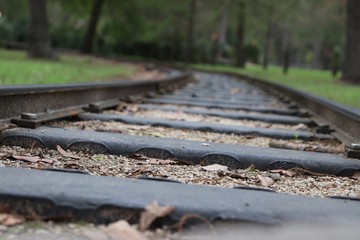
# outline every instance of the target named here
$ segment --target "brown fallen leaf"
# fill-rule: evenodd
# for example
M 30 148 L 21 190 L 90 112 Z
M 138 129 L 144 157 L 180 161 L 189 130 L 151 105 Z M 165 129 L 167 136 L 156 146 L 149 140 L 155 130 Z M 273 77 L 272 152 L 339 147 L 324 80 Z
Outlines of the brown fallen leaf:
M 0 153 L 0 157 L 5 157 L 9 155 L 5 153 Z
M 244 174 L 230 173 L 225 175 L 235 179 L 241 179 L 245 180 L 250 179 L 249 177 Z
M 43 162 L 50 163 L 58 162 L 59 161 L 55 158 L 48 157 L 44 158 L 41 158 L 42 163 Z
M 237 174 L 246 173 L 252 171 L 253 171 L 257 168 L 256 167 L 254 164 L 250 164 L 249 167 L 248 167 L 245 169 L 237 169 L 236 172 Z
M 142 240 L 146 239 L 139 231 L 130 225 L 127 221 L 123 220 L 119 220 L 119 221 L 112 223 L 102 230 L 104 233 L 115 239 L 125 239 L 138 240 Z
M 155 159 L 154 159 L 152 158 L 148 160 L 150 164 L 157 164 L 162 165 L 173 164 L 177 164 L 177 162 L 172 160 Z
M 272 186 L 270 185 L 274 184 L 274 179 L 273 181 L 270 177 L 266 177 L 259 175 L 257 176 L 260 181 L 262 186 L 267 187 Z
M 0 204 L 0 214 L 3 213 L 7 213 L 11 212 L 11 208 L 9 208 L 9 207 L 2 204 Z
M 136 125 L 132 125 L 128 127 L 127 128 L 127 129 L 134 130 L 147 130 L 151 127 L 150 126 L 146 126 Z
M 40 158 L 39 156 L 24 156 L 12 155 L 11 158 L 16 160 L 20 160 L 30 162 L 36 163 L 34 162 L 39 162 Z
M 354 173 L 351 177 L 351 178 L 356 179 L 360 179 L 360 171 L 358 171 L 354 172 Z
M 69 163 L 65 163 L 64 166 L 65 169 L 80 169 L 81 168 L 80 165 L 79 165 L 76 163 L 71 162 Z
M 145 160 L 149 158 L 141 154 L 135 153 L 128 156 L 128 157 L 133 159 L 140 160 Z
M 166 136 L 162 134 L 161 133 L 153 132 L 152 132 L 147 133 L 151 136 L 160 138 L 164 138 Z
M 14 155 L 10 155 L 11 159 L 19 160 L 24 161 L 35 163 L 38 162 L 45 162 L 51 164 L 55 161 L 50 159 L 41 158 L 38 156 L 24 156 Z
M 145 174 L 153 174 L 152 170 L 148 168 L 139 168 L 141 169 L 137 169 L 130 174 L 129 176 L 134 177 Z
M 296 125 L 290 128 L 293 130 L 307 130 L 308 129 L 306 125 L 302 123 Z
M 23 223 L 25 220 L 25 219 L 19 216 L 17 216 L 10 214 L 5 213 L 1 213 L 0 216 L 0 225 L 9 226 L 11 226 Z
M 296 176 L 297 174 L 296 172 L 289 170 L 277 169 L 273 169 L 275 170 L 270 170 L 271 173 L 279 173 L 279 174 L 291 177 Z
M 239 88 L 232 88 L 231 90 L 231 94 L 236 94 L 241 92 L 241 89 Z
M 171 164 L 178 164 L 179 162 L 172 160 L 168 160 L 152 158 L 145 156 L 141 154 L 136 153 L 131 155 L 128 157 L 133 159 L 140 160 L 146 160 L 151 164 L 158 164 L 162 165 Z
M 16 128 L 17 126 L 14 124 L 8 124 L 0 123 L 0 132 L 8 129 Z
M 149 228 L 149 227 L 157 218 L 164 217 L 172 213 L 176 208 L 173 206 L 160 206 L 156 200 L 149 205 L 145 207 L 145 211 L 142 212 L 140 217 L 139 228 L 140 231 L 144 231 Z
M 206 218 L 198 214 L 193 213 L 190 213 L 183 215 L 179 221 L 176 225 L 178 226 L 178 230 L 180 238 L 181 239 L 182 239 L 183 231 L 183 227 L 187 221 L 187 220 L 192 219 L 196 219 L 201 221 L 206 224 L 209 228 L 209 230 L 211 230 L 214 234 L 214 228 L 210 221 Z
M 208 165 L 201 168 L 207 171 L 224 171 L 228 170 L 228 167 L 223 165 L 217 164 L 211 164 L 213 165 Z
M 62 146 L 57 145 L 57 149 L 60 154 L 65 157 L 70 158 L 76 159 L 80 159 L 82 158 L 71 153 L 66 152 L 63 148 L 60 147 Z
M 316 152 L 323 152 L 327 153 L 340 154 L 344 152 L 344 147 L 340 145 L 340 146 L 333 148 L 335 147 L 324 147 L 313 145 L 308 144 L 292 143 L 287 142 L 278 140 L 273 140 L 269 142 L 269 147 L 273 148 L 277 148 L 295 150 L 305 151 Z

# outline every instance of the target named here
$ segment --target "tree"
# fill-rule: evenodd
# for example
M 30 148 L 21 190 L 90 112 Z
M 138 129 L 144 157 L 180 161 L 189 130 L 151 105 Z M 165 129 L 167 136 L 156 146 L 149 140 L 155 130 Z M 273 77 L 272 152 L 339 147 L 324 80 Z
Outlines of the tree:
M 274 9 L 274 8 L 272 4 L 271 2 L 269 6 L 265 6 L 268 8 L 267 11 L 267 26 L 266 31 L 264 48 L 263 53 L 262 65 L 264 69 L 267 69 L 269 64 L 270 51 L 273 35 L 274 21 L 273 23 Z
M 44 58 L 51 59 L 56 58 L 52 50 L 51 45 L 48 29 L 47 14 L 46 8 L 46 4 L 45 0 L 28 0 L 30 8 L 30 17 L 29 38 L 28 55 L 33 58 Z
M 103 5 L 104 1 L 105 0 L 94 0 L 91 12 L 91 15 L 89 20 L 87 29 L 83 43 L 82 49 L 82 53 L 86 53 L 88 54 L 92 52 L 93 44 L 96 32 L 96 27 L 101 13 L 101 9 Z
M 186 59 L 187 63 L 192 63 L 194 54 L 193 52 L 194 50 L 194 45 L 193 47 L 194 41 L 194 20 L 196 13 L 196 1 L 198 0 L 190 0 L 189 11 L 188 25 L 187 34 L 187 54 Z
M 216 46 L 216 53 L 215 58 L 216 56 L 216 61 L 222 60 L 224 50 L 224 46 L 227 42 L 227 38 L 226 38 L 228 27 L 228 11 L 231 0 L 225 0 L 223 7 L 221 11 L 221 17 L 219 26 L 218 30 Z
M 239 67 L 244 68 L 245 66 L 246 60 L 244 44 L 245 32 L 245 4 L 244 0 L 238 0 L 239 2 L 239 11 L 238 18 L 237 37 L 237 43 L 236 62 L 236 66 Z
M 353 83 L 360 84 L 360 24 L 360 0 L 348 0 L 347 5 L 346 33 L 345 61 L 343 79 L 345 81 Z
M 289 69 L 290 63 L 290 51 L 291 51 L 289 39 L 290 37 L 290 31 L 289 29 L 285 29 L 284 34 L 282 46 L 283 58 L 282 60 L 283 64 L 283 74 L 287 74 Z

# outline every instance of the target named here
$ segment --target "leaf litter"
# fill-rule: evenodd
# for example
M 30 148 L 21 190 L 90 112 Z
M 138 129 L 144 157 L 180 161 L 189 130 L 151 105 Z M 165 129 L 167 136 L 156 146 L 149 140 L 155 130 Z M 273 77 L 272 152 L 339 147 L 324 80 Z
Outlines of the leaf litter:
M 193 165 L 186 162 L 182 162 L 172 159 L 159 159 L 147 157 L 140 154 L 133 155 L 128 157 L 102 154 L 90 154 L 81 152 L 75 153 L 69 151 L 67 152 L 77 156 L 81 159 L 75 159 L 64 156 L 56 150 L 42 149 L 38 148 L 26 149 L 15 147 L 0 146 L 0 153 L 4 153 L 0 157 L 0 165 L 25 168 L 31 168 L 41 170 L 51 168 L 80 170 L 93 175 L 123 177 L 132 178 L 145 177 L 164 178 L 178 181 L 189 184 L 197 184 L 231 188 L 237 186 L 245 186 L 264 187 L 258 177 L 258 175 L 270 178 L 274 180 L 274 184 L 265 188 L 270 188 L 275 191 L 283 193 L 317 196 L 337 196 L 360 197 L 360 180 L 357 174 L 352 177 L 339 177 L 322 174 L 316 175 L 305 170 L 297 169 L 290 169 L 286 170 L 278 169 L 266 171 L 258 171 L 254 165 L 250 165 L 247 169 L 232 169 L 211 171 L 207 171 L 200 165 Z M 40 158 L 53 159 L 53 163 L 43 162 L 14 161 L 7 156 L 39 156 Z
M 81 152 L 75 153 L 68 151 L 69 157 L 65 156 L 56 150 L 34 148 L 29 150 L 18 147 L 12 147 L 0 146 L 0 164 L 7 166 L 39 169 L 54 168 L 66 168 L 70 166 L 94 175 L 99 175 L 136 178 L 140 176 L 157 177 L 163 177 L 184 182 L 190 184 L 197 184 L 223 187 L 246 186 L 258 186 L 285 193 L 315 196 L 326 196 L 339 195 L 351 197 L 360 197 L 360 186 L 359 173 L 355 173 L 352 177 L 336 177 L 329 175 L 312 175 L 308 172 L 292 169 L 285 170 L 279 169 L 264 171 L 257 170 L 255 165 L 251 165 L 246 169 L 229 169 L 225 166 L 219 165 L 220 169 L 209 171 L 202 168 L 205 166 L 186 164 L 172 160 L 167 160 L 151 158 L 138 154 L 128 157 L 99 154 L 93 155 Z M 152 230 L 146 229 L 152 220 L 172 212 L 171 206 L 163 211 L 156 211 L 159 207 L 154 204 L 153 208 L 149 207 L 147 223 L 142 228 L 144 232 L 140 231 L 140 224 L 131 225 L 124 221 L 110 226 L 94 226 L 90 224 L 85 227 L 75 227 L 81 229 L 75 231 L 94 239 L 153 239 L 161 239 L 174 236 L 178 237 L 179 233 L 173 233 L 167 229 L 158 229 Z M 48 233 L 43 239 L 48 239 L 62 231 L 66 234 L 74 231 L 71 223 L 60 226 L 49 223 L 42 223 Z M 5 224 L 0 225 L 0 234 L 9 227 L 4 225 L 16 224 L 11 227 L 11 232 L 23 225 L 22 219 L 17 219 L 17 215 L 0 215 Z M 18 156 L 35 157 L 34 160 L 41 158 L 55 160 L 51 163 L 39 161 L 15 161 L 9 156 Z M 183 222 L 190 218 L 196 218 L 196 216 L 184 216 Z M 264 183 L 260 182 L 262 178 L 266 179 Z M 80 158 L 75 160 L 72 155 Z M 270 179 L 274 182 L 269 186 Z M 274 173 L 279 179 L 274 179 Z
M 25 221 L 33 218 L 26 219 L 25 217 L 20 216 L 10 213 L 9 209 L 1 205 L 0 206 L 0 237 L 15 239 L 55 239 L 54 235 L 61 236 L 61 239 L 91 239 L 96 240 L 101 239 L 105 240 L 126 239 L 138 240 L 153 239 L 167 239 L 168 236 L 172 236 L 172 239 L 176 238 L 177 233 L 173 231 L 176 228 L 169 226 L 163 226 L 160 228 L 149 229 L 151 225 L 156 219 L 165 217 L 175 211 L 175 206 L 161 205 L 156 201 L 154 201 L 145 207 L 140 216 L 138 223 L 130 225 L 126 220 L 119 220 L 108 225 L 100 225 L 96 226 L 92 224 L 83 223 L 79 224 L 73 223 L 60 223 L 55 224 L 51 221 L 43 221 L 40 217 L 35 219 L 37 221 Z
M 12 226 L 23 223 L 26 220 L 23 217 L 10 214 L 6 213 L 0 213 L 0 225 L 7 226 Z
M 82 158 L 74 154 L 70 153 L 69 153 L 62 148 L 61 146 L 57 145 L 56 147 L 59 153 L 63 156 L 69 158 L 78 159 Z
M 308 151 L 314 151 L 314 146 L 318 146 L 316 151 L 321 152 L 333 152 L 335 148 L 337 154 L 342 154 L 344 150 L 343 146 L 339 142 L 332 140 L 320 140 L 306 141 L 299 139 L 294 139 L 284 140 L 248 135 L 240 135 L 201 131 L 195 131 L 187 129 L 177 129 L 161 127 L 155 127 L 144 125 L 135 125 L 112 121 L 99 121 L 96 120 L 92 121 L 80 121 L 76 122 L 60 121 L 49 124 L 56 127 L 62 127 L 70 129 L 74 129 L 90 131 L 106 132 L 119 133 L 131 135 L 135 135 L 155 137 L 172 138 L 176 138 L 185 140 L 198 141 L 202 146 L 211 147 L 211 143 L 237 144 L 246 146 L 265 147 L 270 147 L 270 144 L 284 145 L 284 143 L 289 143 L 302 146 L 301 150 Z
M 274 184 L 274 180 L 271 178 L 266 176 L 258 175 L 258 179 L 260 180 L 262 186 L 267 187 L 268 187 Z
M 143 232 L 143 231 L 147 230 L 154 221 L 158 218 L 165 217 L 174 212 L 176 208 L 173 206 L 160 206 L 158 202 L 154 201 L 149 205 L 146 206 L 144 211 L 141 213 L 139 225 L 139 230 Z

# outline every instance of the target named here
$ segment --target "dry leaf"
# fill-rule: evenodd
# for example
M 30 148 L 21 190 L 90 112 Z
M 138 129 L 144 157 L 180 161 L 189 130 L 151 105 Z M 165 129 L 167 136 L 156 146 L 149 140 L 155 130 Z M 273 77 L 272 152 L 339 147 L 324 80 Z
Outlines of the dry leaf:
M 274 170 L 270 170 L 271 173 L 279 173 L 279 174 L 291 177 L 295 176 L 298 174 L 295 172 L 290 170 L 276 169 Z
M 170 164 L 176 164 L 179 162 L 171 160 L 166 160 L 160 159 L 150 158 L 141 154 L 138 154 L 136 153 L 131 155 L 128 157 L 133 159 L 140 160 L 146 160 L 151 164 L 159 164 L 163 165 Z
M 231 173 L 227 175 L 224 176 L 228 176 L 235 179 L 241 179 L 245 180 L 250 179 L 249 177 L 244 174 L 241 174 Z
M 270 185 L 274 184 L 274 180 L 269 177 L 265 177 L 260 175 L 258 175 L 258 179 L 260 180 L 262 186 L 267 187 L 272 186 Z
M 41 161 L 44 162 L 51 164 L 52 163 L 57 162 L 59 161 L 55 158 L 50 158 L 46 157 L 48 158 L 42 158 Z
M 50 159 L 42 158 L 38 161 L 48 163 L 50 164 L 54 163 L 54 160 Z
M 158 164 L 162 165 L 173 164 L 177 164 L 177 162 L 172 160 L 169 160 L 155 159 L 152 158 L 148 160 L 150 164 Z
M 17 160 L 25 161 L 34 163 L 39 162 L 45 162 L 51 164 L 55 161 L 50 159 L 45 159 L 41 158 L 38 156 L 24 156 L 12 155 L 11 158 Z
M 358 171 L 354 172 L 354 173 L 351 177 L 351 178 L 356 179 L 360 179 L 360 171 Z
M 16 160 L 20 160 L 29 162 L 33 162 L 34 163 L 39 162 L 40 158 L 41 157 L 35 156 L 24 156 L 12 155 L 11 158 Z
M 142 168 L 138 169 L 134 171 L 129 175 L 132 177 L 134 177 L 145 174 L 152 174 L 154 173 L 150 170 L 152 169 L 146 168 Z
M 250 164 L 248 168 L 244 169 L 238 169 L 237 168 L 236 173 L 241 174 L 242 173 L 246 173 L 250 171 L 252 171 L 256 169 L 256 166 L 254 164 Z
M 8 155 L 9 154 L 1 153 L 0 152 L 0 157 L 4 157 Z
M 154 137 L 163 138 L 166 136 L 160 133 L 155 132 L 151 132 L 147 134 L 149 134 L 149 135 Z
M 25 220 L 24 218 L 17 216 L 16 216 L 9 214 L 3 213 L 1 214 L 0 215 L 0 225 L 9 226 L 11 226 L 23 223 Z
M 231 94 L 236 94 L 241 92 L 241 89 L 239 88 L 232 88 L 231 90 Z
M 206 170 L 207 171 L 220 171 L 218 170 L 225 171 L 229 169 L 227 168 L 229 167 L 218 164 L 214 164 L 210 165 L 202 167 L 202 169 Z
M 109 235 L 115 239 L 126 239 L 137 240 L 142 240 L 146 239 L 138 230 L 131 226 L 128 222 L 124 220 L 120 220 L 107 226 L 103 231 L 105 234 Z
M 64 166 L 65 169 L 80 169 L 81 168 L 80 165 L 76 164 L 78 163 L 71 162 L 69 163 L 65 163 Z
M 133 154 L 127 157 L 138 160 L 145 160 L 149 158 L 141 154 L 133 153 L 135 154 Z
M 308 129 L 306 125 L 302 123 L 296 125 L 290 128 L 293 130 L 307 130 Z
M 172 213 L 176 208 L 173 206 L 160 206 L 157 201 L 155 201 L 149 205 L 145 207 L 145 212 L 144 210 L 141 214 L 139 225 L 139 227 L 140 231 L 144 231 L 149 228 L 149 227 L 156 219 L 160 217 L 164 217 Z
M 146 126 L 136 125 L 132 125 L 128 127 L 127 128 L 127 129 L 134 130 L 147 130 L 151 127 L 150 126 Z
M 67 152 L 62 148 L 58 145 L 57 144 L 57 149 L 60 154 L 65 157 L 70 158 L 77 159 L 81 159 L 81 157 L 75 155 Z

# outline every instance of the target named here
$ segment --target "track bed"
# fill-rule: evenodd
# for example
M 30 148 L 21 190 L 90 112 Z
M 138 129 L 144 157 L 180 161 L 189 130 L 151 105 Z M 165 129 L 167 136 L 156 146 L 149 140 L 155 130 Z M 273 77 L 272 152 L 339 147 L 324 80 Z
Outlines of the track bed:
M 16 210 L 18 202 L 30 198 L 29 209 L 16 212 L 27 215 L 34 210 L 37 215 L 51 218 L 66 213 L 70 220 L 83 220 L 98 223 L 108 223 L 124 217 L 120 210 L 133 211 L 132 221 L 136 221 L 141 210 L 155 199 L 164 205 L 176 206 L 176 210 L 162 224 L 174 223 L 181 220 L 181 216 L 191 213 L 201 215 L 211 222 L 217 219 L 242 221 L 254 223 L 277 224 L 287 222 L 324 222 L 339 223 L 360 222 L 359 202 L 360 194 L 360 160 L 348 155 L 344 144 L 333 132 L 332 126 L 325 126 L 296 103 L 233 77 L 219 74 L 197 73 L 195 81 L 170 92 L 153 93 L 140 97 L 131 97 L 100 108 L 96 112 L 80 110 L 70 117 L 43 122 L 41 127 L 34 129 L 18 128 L 6 129 L 1 132 L 0 165 L 0 179 L 3 184 L 0 188 L 0 204 Z M 49 204 L 46 210 L 33 206 Z M 115 212 L 106 216 L 101 209 Z M 23 122 L 32 124 L 30 119 Z

